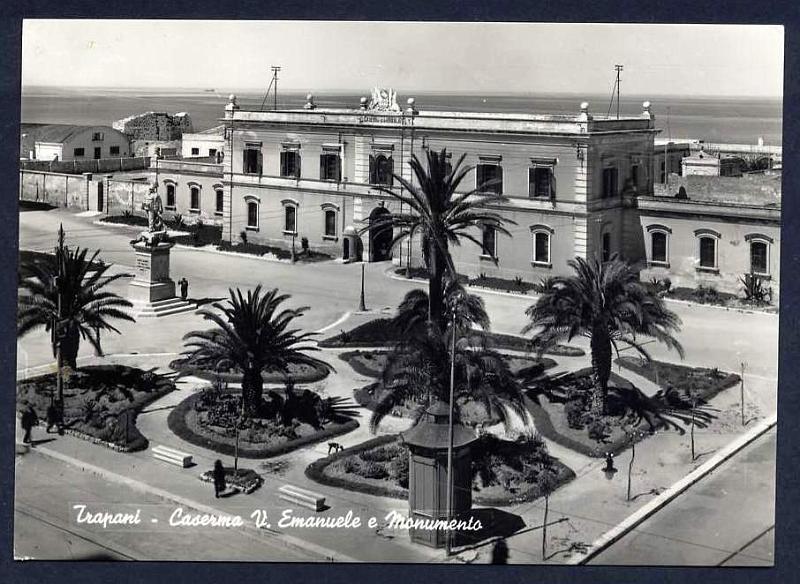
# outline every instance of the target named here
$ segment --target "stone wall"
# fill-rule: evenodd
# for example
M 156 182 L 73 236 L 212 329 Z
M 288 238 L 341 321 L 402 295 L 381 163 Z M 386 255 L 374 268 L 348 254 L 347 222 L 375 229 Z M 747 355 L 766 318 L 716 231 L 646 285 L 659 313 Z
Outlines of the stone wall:
M 121 157 L 119 158 L 109 158 L 94 160 L 55 161 L 35 160 L 20 161 L 20 169 L 27 171 L 37 171 L 62 174 L 80 175 L 84 173 L 98 173 L 121 172 L 150 168 L 150 159 L 146 157 Z
M 36 202 L 41 202 L 60 207 L 84 210 L 88 209 L 87 193 L 92 179 L 92 175 L 75 175 L 21 170 L 20 175 L 20 186 L 19 199 Z
M 133 140 L 179 140 L 184 132 L 192 132 L 193 128 L 191 118 L 188 113 L 183 112 L 174 115 L 161 112 L 148 112 L 143 114 L 126 117 L 111 124 L 114 128 L 126 134 Z

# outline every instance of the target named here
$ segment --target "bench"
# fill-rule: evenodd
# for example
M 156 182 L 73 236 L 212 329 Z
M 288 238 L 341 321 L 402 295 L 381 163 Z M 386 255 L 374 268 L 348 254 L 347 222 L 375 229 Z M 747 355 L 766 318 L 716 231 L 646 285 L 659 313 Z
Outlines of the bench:
M 185 468 L 193 464 L 192 455 L 161 445 L 152 448 L 153 457 L 168 463 Z
M 325 507 L 325 497 L 321 494 L 297 487 L 289 485 L 285 485 L 279 488 L 280 498 L 317 511 L 322 511 Z

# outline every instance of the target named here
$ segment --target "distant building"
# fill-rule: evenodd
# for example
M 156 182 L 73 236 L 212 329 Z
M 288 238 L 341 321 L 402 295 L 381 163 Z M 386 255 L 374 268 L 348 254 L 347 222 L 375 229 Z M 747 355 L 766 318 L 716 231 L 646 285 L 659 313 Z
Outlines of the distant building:
M 179 140 L 184 133 L 191 133 L 193 129 L 191 117 L 187 112 L 180 112 L 173 115 L 168 113 L 151 111 L 137 115 L 133 115 L 117 121 L 112 124 L 114 128 L 128 135 L 131 140 L 142 141 L 164 141 Z
M 198 133 L 184 133 L 182 139 L 181 152 L 182 158 L 196 158 L 200 157 L 217 158 L 221 159 L 224 149 L 224 126 L 218 126 Z
M 38 125 L 34 124 L 23 124 L 21 128 L 20 158 L 47 161 L 65 161 L 127 157 L 131 155 L 129 139 L 125 134 L 109 126 L 90 126 L 59 124 Z
M 673 173 L 680 175 L 682 174 L 682 159 L 691 155 L 691 143 L 688 141 L 671 141 L 655 139 L 653 155 L 653 168 L 652 175 L 655 183 L 665 183 L 669 175 Z

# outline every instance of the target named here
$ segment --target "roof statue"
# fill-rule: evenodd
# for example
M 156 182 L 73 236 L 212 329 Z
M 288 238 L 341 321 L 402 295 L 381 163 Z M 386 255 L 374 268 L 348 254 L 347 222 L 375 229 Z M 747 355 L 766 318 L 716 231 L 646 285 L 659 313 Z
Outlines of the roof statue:
M 368 105 L 368 109 L 374 111 L 395 112 L 400 113 L 401 109 L 397 103 L 397 98 L 396 91 L 390 88 L 380 88 L 376 87 L 373 88 L 371 98 Z
M 167 231 L 162 217 L 163 211 L 163 206 L 161 198 L 158 193 L 158 185 L 155 181 L 149 190 L 142 203 L 141 208 L 147 213 L 148 221 L 148 230 L 141 233 L 132 243 L 143 242 L 147 245 L 152 246 L 167 240 Z

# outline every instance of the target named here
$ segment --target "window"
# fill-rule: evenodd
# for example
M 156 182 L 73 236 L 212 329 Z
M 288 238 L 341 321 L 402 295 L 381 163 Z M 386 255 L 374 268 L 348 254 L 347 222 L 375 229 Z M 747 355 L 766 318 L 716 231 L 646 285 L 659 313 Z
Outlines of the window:
M 336 212 L 333 210 L 326 210 L 324 213 L 324 235 L 327 237 L 331 237 L 335 238 L 337 233 L 336 226 Z
M 603 181 L 601 198 L 606 198 L 616 196 L 618 192 L 618 171 L 615 167 L 603 168 L 602 179 Z
M 496 229 L 492 226 L 483 226 L 482 240 L 483 252 L 482 256 L 496 259 L 497 255 L 496 244 Z
M 503 191 L 503 172 L 498 160 L 492 161 L 481 160 L 476 168 L 476 188 L 485 193 L 492 193 L 498 195 L 502 195 Z
M 611 257 L 611 234 L 608 232 L 604 232 L 602 235 L 602 262 L 608 262 Z
M 217 214 L 222 214 L 224 207 L 224 189 L 216 189 L 215 193 L 216 195 L 216 204 L 215 209 Z
M 247 229 L 258 229 L 259 206 L 258 202 L 254 200 L 247 201 Z
M 176 205 L 175 202 L 175 184 L 166 184 L 166 207 L 174 209 Z
M 719 233 L 710 229 L 699 229 L 694 232 L 698 240 L 698 269 L 713 270 L 718 270 L 718 248 L 717 244 L 720 237 Z
M 111 146 L 109 150 L 110 155 L 113 156 L 119 156 L 120 152 L 120 147 L 118 146 Z
M 92 138 L 93 141 L 101 141 L 105 138 L 103 132 L 94 132 Z
M 200 188 L 197 186 L 190 186 L 190 211 L 199 212 L 200 208 Z
M 85 156 L 85 149 L 83 148 L 74 148 L 73 152 L 73 156 L 77 158 Z
M 666 169 L 665 171 L 666 166 L 665 162 L 661 162 L 660 167 L 660 183 L 665 184 L 666 182 Z
M 341 171 L 340 156 L 338 151 L 328 150 L 324 150 L 320 158 L 320 179 L 330 181 L 341 181 Z
M 192 149 L 191 147 L 191 155 L 194 156 L 199 156 L 199 148 L 197 148 L 193 147 Z
M 370 155 L 369 166 L 370 178 L 369 182 L 372 184 L 390 186 L 393 184 L 393 160 L 391 155 L 381 154 Z
M 287 205 L 285 208 L 285 220 L 284 233 L 296 233 L 296 207 L 292 205 Z
M 651 263 L 668 263 L 667 256 L 668 258 L 667 249 L 667 234 L 660 231 L 655 231 L 651 233 Z
M 210 148 L 208 151 L 208 156 L 211 157 L 215 157 L 217 153 L 217 150 L 213 148 Z
M 301 169 L 300 164 L 301 160 L 299 151 L 295 150 L 285 150 L 280 153 L 280 176 L 285 177 L 300 178 L 300 171 Z
M 537 265 L 549 267 L 551 265 L 550 254 L 550 232 L 542 230 L 532 232 L 533 253 L 532 262 Z
M 540 198 L 555 199 L 555 185 L 554 162 L 544 162 L 533 161 L 533 165 L 529 170 L 529 197 L 534 198 Z
M 750 246 L 750 272 L 757 274 L 769 274 L 768 261 L 768 243 L 761 241 L 751 241 Z
M 639 171 L 639 166 L 640 165 L 636 164 L 631 167 L 631 180 L 632 186 L 634 190 L 638 190 L 640 177 L 639 176 L 640 172 Z
M 255 174 L 262 175 L 263 161 L 260 143 L 246 143 L 243 153 L 243 174 Z

